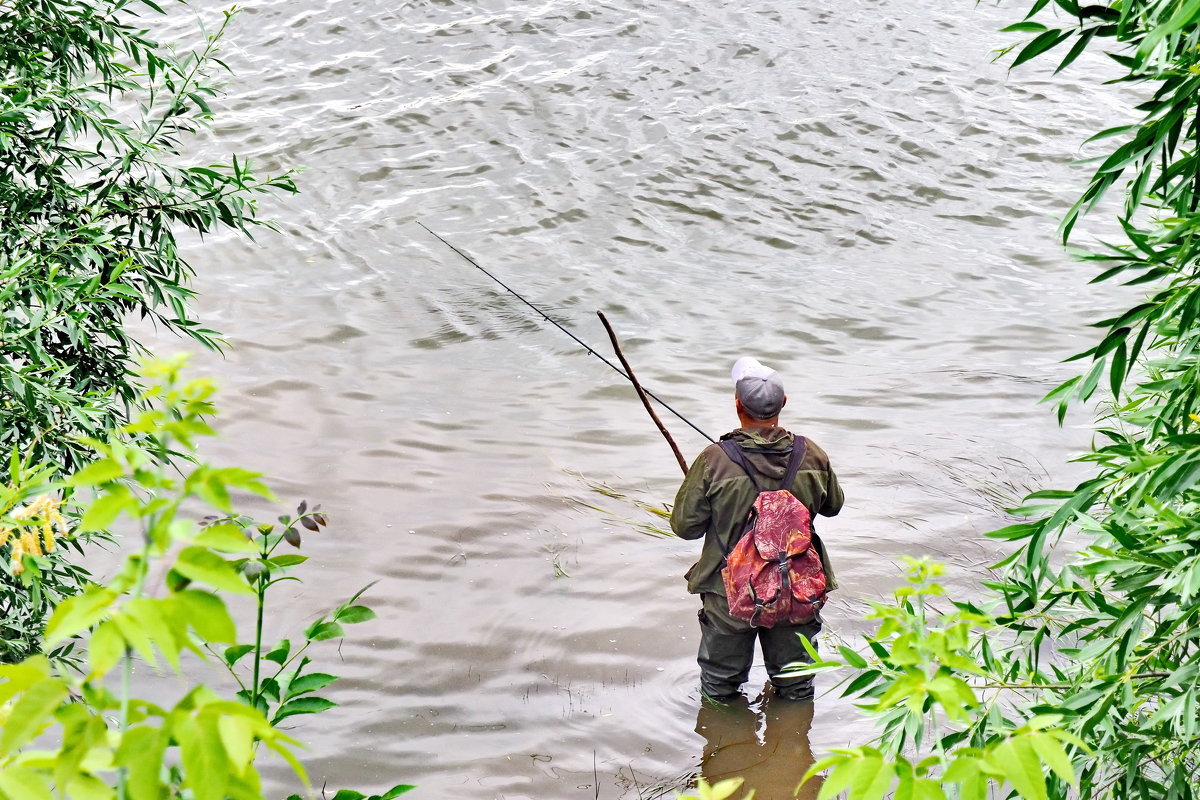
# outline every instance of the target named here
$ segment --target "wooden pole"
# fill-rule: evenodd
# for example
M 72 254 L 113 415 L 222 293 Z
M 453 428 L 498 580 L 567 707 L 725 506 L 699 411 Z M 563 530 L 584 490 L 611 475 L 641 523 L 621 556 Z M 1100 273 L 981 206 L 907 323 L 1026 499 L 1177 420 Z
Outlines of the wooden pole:
M 646 393 L 638 381 L 631 367 L 622 352 L 616 334 L 602 311 L 597 310 L 597 314 L 608 334 L 616 355 L 624 369 L 627 376 L 633 385 L 643 405 L 670 446 L 682 471 L 686 475 L 688 471 L 688 465 L 677 445 L 654 410 Z

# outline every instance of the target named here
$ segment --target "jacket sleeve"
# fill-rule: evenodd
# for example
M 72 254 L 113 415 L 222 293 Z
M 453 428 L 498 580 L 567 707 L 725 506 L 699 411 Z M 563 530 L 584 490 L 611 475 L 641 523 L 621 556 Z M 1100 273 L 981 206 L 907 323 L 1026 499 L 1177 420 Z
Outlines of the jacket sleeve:
M 827 470 L 827 482 L 825 502 L 819 510 L 819 514 L 830 517 L 835 516 L 840 512 L 844 502 L 844 495 L 837 478 L 831 466 Z
M 710 500 L 708 494 L 710 480 L 707 461 L 702 453 L 694 462 L 677 493 L 670 517 L 671 528 L 680 538 L 689 540 L 698 539 L 704 536 L 709 526 L 712 517 Z

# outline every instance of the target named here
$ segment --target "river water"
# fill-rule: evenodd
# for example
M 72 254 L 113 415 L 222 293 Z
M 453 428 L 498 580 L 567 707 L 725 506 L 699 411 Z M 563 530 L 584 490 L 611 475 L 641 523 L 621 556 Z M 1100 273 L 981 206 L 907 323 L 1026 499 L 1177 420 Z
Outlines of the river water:
M 318 652 L 318 667 L 346 676 L 328 694 L 341 708 L 295 724 L 317 785 L 378 790 L 402 781 L 420 785 L 416 798 L 623 798 L 668 796 L 695 774 L 757 774 L 763 800 L 786 796 L 813 752 L 865 739 L 871 729 L 836 692 L 819 696 L 813 716 L 756 698 L 766 675 L 756 666 L 746 709 L 705 716 L 696 696 L 696 604 L 681 580 L 699 547 L 644 532 L 657 519 L 634 504 L 670 502 L 681 475 L 628 385 L 422 230 L 418 221 L 441 233 L 607 354 L 597 308 L 609 315 L 641 380 L 713 436 L 736 425 L 727 370 L 736 357 L 751 353 L 782 372 L 791 398 L 782 421 L 828 450 L 849 498 L 843 514 L 822 526 L 843 587 L 827 610 L 828 641 L 856 639 L 864 601 L 889 596 L 905 554 L 945 560 L 951 589 L 968 594 L 998 550 L 979 535 L 1004 520 L 1000 508 L 1025 489 L 1070 477 L 1064 459 L 1088 442 L 1083 417 L 1061 430 L 1037 399 L 1071 371 L 1058 360 L 1085 346 L 1084 324 L 1116 300 L 1084 286 L 1089 276 L 1059 250 L 1055 220 L 1087 175 L 1068 165 L 1086 134 L 1121 122 L 1118 99 L 1097 84 L 1098 58 L 1053 78 L 1046 64 L 1009 73 L 990 57 L 1022 10 L 934 0 L 700 4 L 663 0 L 418 0 L 248 0 L 225 53 L 236 74 L 205 148 L 250 156 L 260 168 L 303 167 L 301 196 L 262 204 L 281 229 L 252 243 L 221 236 L 191 246 L 202 318 L 231 338 L 227 357 L 196 359 L 222 385 L 220 439 L 205 455 L 267 472 L 282 499 L 324 503 L 331 529 L 306 540 L 307 584 L 284 589 L 270 632 L 282 636 L 367 583 L 378 618 Z M 690 460 L 706 441 L 669 415 L 665 418 Z M 284 769 L 269 769 L 275 789 L 291 787 Z

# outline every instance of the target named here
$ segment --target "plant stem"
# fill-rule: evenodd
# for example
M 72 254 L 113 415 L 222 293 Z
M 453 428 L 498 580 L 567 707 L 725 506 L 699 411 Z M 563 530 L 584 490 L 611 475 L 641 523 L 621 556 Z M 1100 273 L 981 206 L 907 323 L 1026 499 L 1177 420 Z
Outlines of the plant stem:
M 269 572 L 258 573 L 257 578 L 258 582 L 256 592 L 257 602 L 253 676 L 251 696 L 251 706 L 257 709 L 260 693 L 260 681 L 262 654 L 262 638 L 264 623 L 265 596 L 269 582 Z M 269 537 L 263 536 L 263 544 L 262 557 L 264 561 L 268 555 L 267 545 Z

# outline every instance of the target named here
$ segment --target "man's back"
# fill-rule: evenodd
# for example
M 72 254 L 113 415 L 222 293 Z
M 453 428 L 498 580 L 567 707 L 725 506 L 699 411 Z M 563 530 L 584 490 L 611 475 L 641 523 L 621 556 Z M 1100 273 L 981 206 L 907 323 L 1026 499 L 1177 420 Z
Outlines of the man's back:
M 677 495 L 671 518 L 672 530 L 683 539 L 705 538 L 700 558 L 687 574 L 689 593 L 711 593 L 725 594 L 720 571 L 725 556 L 733 547 L 742 534 L 747 515 L 758 492 L 743 469 L 732 461 L 715 443 L 704 450 L 692 465 Z M 721 437 L 737 442 L 754 468 L 764 489 L 779 488 L 796 438 L 782 427 L 740 429 Z M 843 505 L 843 494 L 825 451 L 808 439 L 803 460 L 790 490 L 815 515 L 834 516 Z M 819 548 L 828 573 L 829 564 L 823 548 Z

